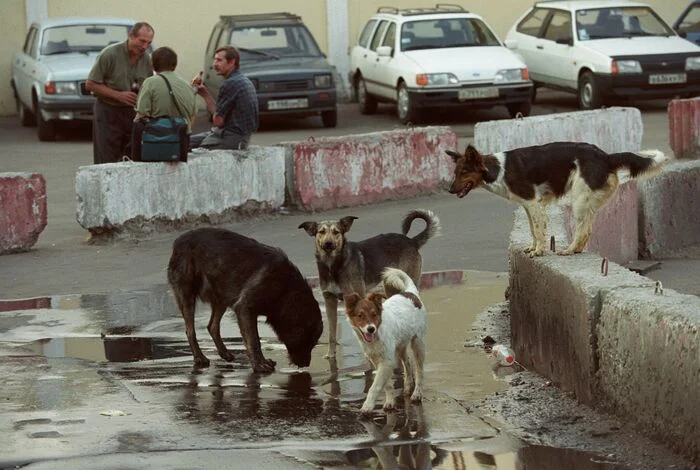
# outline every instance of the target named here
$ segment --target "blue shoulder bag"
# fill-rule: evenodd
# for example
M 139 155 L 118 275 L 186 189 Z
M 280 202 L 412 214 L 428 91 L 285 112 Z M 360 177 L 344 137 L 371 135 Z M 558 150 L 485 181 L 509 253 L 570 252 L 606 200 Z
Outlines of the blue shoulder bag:
M 160 161 L 179 161 L 186 162 L 188 153 L 189 141 L 188 124 L 175 97 L 170 84 L 165 76 L 159 75 L 165 80 L 171 97 L 180 115 L 175 117 L 168 116 L 153 118 L 144 123 L 140 141 L 141 145 L 141 161 L 155 162 Z

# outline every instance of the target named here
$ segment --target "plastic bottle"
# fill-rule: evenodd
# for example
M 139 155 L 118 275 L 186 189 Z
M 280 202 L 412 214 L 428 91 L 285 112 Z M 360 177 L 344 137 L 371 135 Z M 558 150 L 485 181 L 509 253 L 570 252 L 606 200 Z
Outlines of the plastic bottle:
M 506 346 L 501 344 L 497 344 L 492 347 L 492 356 L 496 357 L 500 365 L 505 366 L 512 366 L 516 364 L 514 352 L 510 348 Z

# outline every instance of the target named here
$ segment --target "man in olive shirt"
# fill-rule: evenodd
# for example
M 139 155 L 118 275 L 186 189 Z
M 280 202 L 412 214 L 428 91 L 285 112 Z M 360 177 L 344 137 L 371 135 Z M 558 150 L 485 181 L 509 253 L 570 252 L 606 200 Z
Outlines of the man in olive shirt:
M 96 95 L 93 129 L 93 141 L 94 163 L 107 163 L 120 161 L 124 155 L 130 155 L 130 142 L 138 91 L 144 80 L 153 74 L 150 58 L 146 51 L 151 45 L 154 35 L 154 30 L 147 22 L 137 22 L 131 29 L 126 41 L 105 47 L 97 58 L 86 83 L 86 89 Z

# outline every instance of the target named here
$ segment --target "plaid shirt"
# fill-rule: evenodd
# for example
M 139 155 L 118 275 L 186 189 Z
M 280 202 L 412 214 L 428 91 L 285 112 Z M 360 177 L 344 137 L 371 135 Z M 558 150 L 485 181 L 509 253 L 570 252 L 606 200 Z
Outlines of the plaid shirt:
M 236 70 L 229 75 L 221 84 L 217 101 L 216 112 L 217 115 L 224 117 L 224 124 L 223 129 L 239 135 L 249 136 L 258 129 L 259 121 L 259 108 L 257 94 L 251 81 L 241 73 Z

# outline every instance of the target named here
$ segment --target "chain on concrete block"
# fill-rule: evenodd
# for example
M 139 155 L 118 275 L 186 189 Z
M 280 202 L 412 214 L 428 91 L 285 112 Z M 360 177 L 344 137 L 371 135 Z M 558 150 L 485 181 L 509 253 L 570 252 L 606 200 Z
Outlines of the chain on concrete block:
M 608 274 L 608 260 L 605 256 L 602 260 L 601 267 L 601 273 L 603 276 L 607 276 Z
M 655 295 L 663 295 L 663 286 L 661 282 L 662 281 L 656 281 L 654 291 Z
M 313 136 L 309 136 L 307 140 L 311 142 L 315 142 L 315 137 Z
M 550 251 L 555 252 L 556 248 L 555 237 L 553 234 L 550 238 Z
M 525 116 L 524 116 L 522 112 L 518 111 L 514 117 L 515 120 L 523 120 Z

